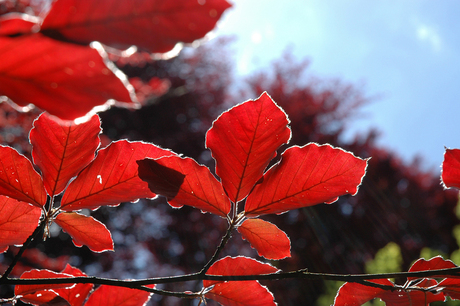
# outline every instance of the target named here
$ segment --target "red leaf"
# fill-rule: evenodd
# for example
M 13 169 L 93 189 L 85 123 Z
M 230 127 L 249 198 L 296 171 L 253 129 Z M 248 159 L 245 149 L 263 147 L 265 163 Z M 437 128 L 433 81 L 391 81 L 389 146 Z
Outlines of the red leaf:
M 40 18 L 29 15 L 27 14 L 11 13 L 6 15 L 0 16 L 0 21 L 1 25 L 0 30 L 0 36 L 15 36 L 19 34 L 30 33 L 34 32 L 34 28 L 39 28 Z
M 427 261 L 423 258 L 418 259 L 410 268 L 408 272 L 426 271 L 444 269 L 453 268 L 457 267 L 453 262 L 449 260 L 445 260 L 440 256 L 436 256 Z M 419 278 L 421 277 L 408 277 L 408 280 L 414 280 Z M 437 276 L 431 276 L 433 278 Z
M 0 253 L 6 251 L 9 245 L 19 245 L 25 242 L 30 235 L 34 232 L 38 225 L 41 214 L 41 209 L 24 202 L 21 202 L 5 196 L 0 196 Z
M 442 291 L 445 295 L 449 296 L 453 299 L 459 300 L 460 298 L 460 279 L 446 278 L 440 282 L 438 286 L 441 288 L 443 288 Z
M 166 196 L 170 205 L 174 207 L 179 208 L 185 205 L 189 205 L 210 213 L 216 214 L 224 217 L 230 212 L 231 206 L 230 202 L 221 185 L 212 174 L 207 167 L 200 165 L 194 160 L 190 158 L 182 158 L 178 156 L 167 156 L 156 160 L 146 159 L 138 161 L 139 167 L 139 177 L 148 183 L 149 187 L 152 192 Z
M 214 288 L 209 292 L 205 294 L 206 297 L 212 299 L 225 306 L 264 306 L 277 305 L 274 301 L 273 295 L 267 288 L 256 281 L 234 281 L 230 282 L 216 284 Z
M 396 290 L 398 291 L 387 291 L 378 296 L 388 305 L 406 306 L 421 305 L 428 305 L 433 302 L 440 301 L 445 301 L 445 296 L 441 293 L 435 294 L 431 292 L 424 292 L 416 290 L 410 291 Z
M 273 213 L 282 213 L 289 210 L 318 204 L 323 202 L 331 203 L 337 200 L 339 196 L 346 194 L 355 195 L 367 168 L 367 160 L 356 157 L 351 153 L 328 145 L 319 145 L 314 142 L 302 147 L 292 147 L 283 152 L 281 161 L 266 172 L 261 183 L 257 185 L 247 199 L 245 208 L 247 217 Z
M 64 298 L 60 297 L 57 293 L 50 290 L 41 290 L 43 291 L 38 291 L 32 294 L 28 294 L 21 297 L 20 299 L 22 302 L 38 306 L 68 306 L 69 304 Z
M 454 187 L 460 190 L 460 149 L 446 149 L 444 156 L 444 160 L 442 166 L 442 174 L 441 176 L 443 184 L 445 188 L 450 188 Z
M 111 143 L 108 147 L 98 151 L 97 158 L 79 174 L 75 180 L 71 182 L 64 193 L 61 203 L 61 208 L 65 211 L 71 211 L 86 208 L 94 209 L 100 206 L 107 205 L 117 205 L 121 202 L 133 201 L 142 198 L 152 198 L 156 195 L 150 191 L 147 183 L 141 180 L 138 176 L 138 166 L 136 161 L 146 158 L 156 158 L 175 154 L 172 152 L 158 147 L 152 144 L 137 142 L 131 142 L 124 140 Z
M 386 291 L 382 289 L 370 286 L 363 285 L 358 283 L 346 283 L 341 286 L 338 292 L 334 302 L 334 306 L 359 306 L 377 297 Z M 371 282 L 378 284 L 390 286 L 394 286 L 392 282 L 387 279 L 379 279 L 375 280 L 368 280 Z
M 224 188 L 233 202 L 239 201 L 247 196 L 255 184 L 261 177 L 270 160 L 276 156 L 276 150 L 283 144 L 288 142 L 290 138 L 290 129 L 286 126 L 289 122 L 283 110 L 276 105 L 267 93 L 263 93 L 258 99 L 247 101 L 225 112 L 215 120 L 211 129 L 206 134 L 206 147 L 211 149 L 212 155 L 216 162 L 216 173 L 221 178 Z
M 105 225 L 92 217 L 79 214 L 77 213 L 72 212 L 68 213 L 60 213 L 54 221 L 66 232 L 71 236 L 74 244 L 78 247 L 85 245 L 94 252 L 101 252 L 109 250 L 113 250 L 113 243 L 111 235 Z
M 209 269 L 206 274 L 209 275 L 251 275 L 266 274 L 275 273 L 280 270 L 274 267 L 269 264 L 263 263 L 254 259 L 246 257 L 241 256 L 235 257 L 230 257 L 228 256 L 215 262 Z M 219 281 L 215 281 L 203 280 L 203 287 L 208 287 L 212 285 L 218 283 L 222 283 Z
M 273 299 L 272 293 L 265 287 L 260 285 L 258 281 L 228 281 L 224 282 L 204 280 L 202 286 L 207 287 L 214 286 L 205 296 L 227 306 L 240 306 L 247 305 L 255 306 L 276 305 Z M 254 275 L 275 273 L 279 271 L 277 268 L 250 258 L 240 256 L 232 258 L 228 256 L 215 262 L 209 269 L 206 274 L 209 275 Z
M 100 45 L 93 48 L 57 41 L 40 34 L 34 34 L 11 37 L 0 36 L 0 95 L 8 96 L 11 100 L 20 106 L 26 106 L 32 103 L 39 107 L 60 118 L 71 120 L 85 115 L 96 107 L 100 108 L 107 108 L 112 102 L 106 102 L 110 99 L 123 102 L 119 106 L 127 106 L 136 107 L 134 93 L 127 87 L 129 83 L 124 75 L 112 65 L 108 64 L 107 56 Z M 0 23 L 1 28 L 4 23 Z
M 246 219 L 238 228 L 238 232 L 240 232 L 244 239 L 248 241 L 251 245 L 251 246 L 257 250 L 259 255 L 272 260 L 277 260 L 292 256 L 290 255 L 290 241 L 287 235 L 275 225 L 269 222 L 259 219 Z
M 42 173 L 45 187 L 49 195 L 53 196 L 62 192 L 71 178 L 75 176 L 87 165 L 94 159 L 96 150 L 100 144 L 99 133 L 101 132 L 99 116 L 95 115 L 87 122 L 78 125 L 70 122 L 58 122 L 45 113 L 43 113 L 34 122 L 34 126 L 30 132 L 30 141 L 33 146 L 32 155 L 34 162 L 40 169 Z
M 25 295 L 20 299 L 24 302 L 42 306 L 44 305 L 57 306 L 65 305 L 82 306 L 88 294 L 94 285 L 90 284 L 63 284 L 59 285 L 51 284 L 49 285 L 39 285 L 35 286 L 25 285 L 20 285 L 16 286 L 15 294 L 21 294 Z M 78 276 L 87 276 L 76 268 L 67 265 L 61 273 L 57 273 L 46 270 L 31 270 L 32 273 L 26 272 L 20 278 L 54 278 Z
M 89 293 L 93 289 L 93 284 L 76 284 L 73 287 L 64 289 L 55 289 L 53 290 L 63 298 L 68 301 L 70 305 L 75 306 L 82 306 L 84 303 Z M 88 276 L 81 272 L 82 271 L 69 265 L 68 264 L 62 272 L 68 274 L 75 276 Z
M 40 208 L 45 205 L 47 196 L 46 193 L 41 176 L 35 171 L 30 161 L 11 147 L 0 146 L 0 194 L 16 199 L 20 201 L 30 203 Z
M 134 306 L 145 305 L 150 298 L 151 293 L 144 291 L 134 289 L 119 287 L 105 285 L 101 285 L 91 294 L 86 303 L 85 306 L 104 306 L 108 305 L 125 306 Z
M 40 285 L 15 285 L 15 295 L 21 295 L 32 294 L 38 291 L 53 289 L 65 288 L 73 286 L 73 284 L 44 284 Z M 20 278 L 23 279 L 36 279 L 59 278 L 67 278 L 72 277 L 72 275 L 63 273 L 58 273 L 48 270 L 40 270 L 34 269 L 23 273 Z
M 125 48 L 135 45 L 153 52 L 165 52 L 171 50 L 177 42 L 185 42 L 190 43 L 202 37 L 213 28 L 223 12 L 231 5 L 224 0 L 209 0 L 201 2 L 188 0 L 165 1 L 161 0 L 151 1 L 137 0 L 125 1 L 121 0 L 89 1 L 67 0 L 59 0 L 54 2 L 42 25 L 42 31 L 49 35 L 58 37 L 62 36 L 66 39 L 86 44 L 92 41 L 98 41 L 114 47 Z

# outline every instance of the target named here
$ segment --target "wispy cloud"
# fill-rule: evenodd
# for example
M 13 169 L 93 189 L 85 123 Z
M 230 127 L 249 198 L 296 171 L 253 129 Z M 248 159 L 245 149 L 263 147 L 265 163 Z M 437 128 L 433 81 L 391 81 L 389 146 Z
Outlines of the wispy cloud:
M 421 41 L 428 43 L 435 52 L 437 52 L 441 51 L 442 47 L 442 39 L 435 27 L 426 25 L 427 24 L 419 24 L 416 28 L 416 32 L 417 38 Z

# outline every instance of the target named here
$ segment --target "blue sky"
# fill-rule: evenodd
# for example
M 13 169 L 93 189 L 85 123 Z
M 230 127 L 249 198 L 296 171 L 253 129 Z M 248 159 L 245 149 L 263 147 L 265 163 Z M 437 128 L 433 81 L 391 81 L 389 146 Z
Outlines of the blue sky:
M 460 137 L 457 133 L 460 128 L 458 117 L 460 109 L 460 18 L 460 1 L 389 1 L 350 0 L 346 1 L 296 0 L 285 1 L 275 0 L 233 0 L 234 7 L 225 14 L 216 35 L 234 34 L 238 37 L 234 45 L 238 73 L 245 74 L 257 68 L 266 66 L 270 61 L 280 56 L 286 48 L 290 47 L 298 58 L 307 58 L 311 60 L 310 71 L 315 75 L 327 78 L 340 78 L 345 81 L 364 86 L 364 94 L 380 97 L 363 109 L 367 117 L 351 123 L 350 135 L 376 126 L 382 133 L 379 143 L 395 152 L 408 162 L 417 154 L 424 158 L 424 167 L 438 171 L 443 158 L 444 146 L 460 149 Z

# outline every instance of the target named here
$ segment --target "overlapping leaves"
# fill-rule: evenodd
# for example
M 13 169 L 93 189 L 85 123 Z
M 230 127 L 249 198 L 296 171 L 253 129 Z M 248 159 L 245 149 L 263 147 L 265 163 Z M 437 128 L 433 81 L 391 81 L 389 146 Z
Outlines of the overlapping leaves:
M 70 284 L 23 285 L 17 285 L 15 288 L 15 294 L 24 302 L 34 305 L 48 305 L 97 306 L 108 305 L 131 306 L 145 305 L 150 298 L 151 293 L 133 289 L 103 285 L 100 286 L 91 293 L 93 286 L 92 284 Z M 58 273 L 47 270 L 32 270 L 22 274 L 21 279 L 71 278 L 76 277 L 87 276 L 82 271 L 69 265 L 67 265 L 63 271 Z
M 86 122 L 78 124 L 54 120 L 44 112 L 34 123 L 34 127 L 30 133 L 30 141 L 33 146 L 32 154 L 35 165 L 40 169 L 41 175 L 36 172 L 31 162 L 12 148 L 0 146 L 0 193 L 4 195 L 0 199 L 1 214 L 0 215 L 0 237 L 8 237 L 13 230 L 18 232 L 10 238 L 1 240 L 0 250 L 5 251 L 8 245 L 23 243 L 36 227 L 42 213 L 46 223 L 55 221 L 59 225 L 70 235 L 77 246 L 85 245 L 95 252 L 113 250 L 113 243 L 110 233 L 104 225 L 92 217 L 73 212 L 82 209 L 93 209 L 105 205 L 115 206 L 122 202 L 134 201 L 140 198 L 151 198 L 156 196 L 138 176 L 136 160 L 148 157 L 155 158 L 173 154 L 172 152 L 153 145 L 141 142 L 117 141 L 98 151 L 95 158 L 96 151 L 100 144 L 99 134 L 101 131 L 99 118 L 96 114 Z M 54 203 L 54 197 L 64 191 L 60 203 Z M 50 200 L 47 205 L 47 195 Z
M 356 157 L 349 152 L 327 145 L 309 144 L 303 147 L 293 147 L 286 150 L 282 155 L 281 161 L 264 173 L 271 160 L 275 157 L 278 148 L 290 140 L 289 120 L 283 110 L 275 104 L 268 94 L 264 93 L 258 99 L 245 102 L 223 113 L 213 124 L 206 136 L 206 145 L 211 151 L 216 163 L 216 174 L 221 178 L 221 184 L 214 180 L 209 170 L 186 158 L 175 156 L 139 161 L 139 176 L 148 183 L 152 191 L 166 196 L 170 204 L 177 207 L 177 203 L 190 205 L 226 218 L 230 211 L 229 200 L 233 203 L 234 212 L 239 201 L 247 199 L 241 216 L 253 218 L 263 214 L 281 213 L 289 210 L 325 202 L 330 203 L 335 201 L 340 195 L 356 193 L 366 169 L 367 161 Z M 290 256 L 290 244 L 286 234 L 269 222 L 257 219 L 249 219 L 239 225 L 242 234 L 261 255 L 269 259 L 280 259 Z M 184 179 L 178 180 L 178 175 L 182 175 Z M 228 199 L 223 199 L 224 191 Z M 165 169 L 159 174 L 159 168 Z
M 190 205 L 226 218 L 237 227 L 242 236 L 265 258 L 279 260 L 290 256 L 290 241 L 286 234 L 273 224 L 255 217 L 265 214 L 278 214 L 289 210 L 324 203 L 333 203 L 340 195 L 356 193 L 366 170 L 367 161 L 341 149 L 328 145 L 308 144 L 303 147 L 293 147 L 286 150 L 281 156 L 281 160 L 264 173 L 280 146 L 288 142 L 291 134 L 287 114 L 264 92 L 258 99 L 245 102 L 225 112 L 215 121 L 206 136 L 206 145 L 211 151 L 216 163 L 216 173 L 220 179 L 220 183 L 215 179 L 209 170 L 190 159 L 177 156 L 171 156 L 138 161 L 140 178 L 148 183 L 152 192 L 164 195 L 172 206 Z M 204 287 L 214 286 L 206 296 L 216 300 L 225 305 L 270 305 L 273 301 L 270 293 L 255 283 L 239 286 L 234 282 L 217 283 L 205 282 Z M 208 273 L 222 275 L 242 275 L 246 273 L 257 274 L 252 268 L 246 271 L 231 267 L 249 259 L 234 259 L 226 258 L 212 266 Z M 257 297 L 249 299 L 246 294 L 241 293 L 242 286 L 250 291 L 259 292 Z M 216 268 L 218 264 L 226 264 L 226 269 Z M 239 210 L 244 202 L 244 211 Z M 266 304 L 257 304 L 263 300 Z
M 443 276 L 440 272 L 439 276 L 435 274 L 429 278 L 421 278 L 413 276 L 409 277 L 404 285 L 396 285 L 388 279 L 383 279 L 369 280 L 367 284 L 355 283 L 345 283 L 340 289 L 335 299 L 334 306 L 358 306 L 376 298 L 380 298 L 387 305 L 398 305 L 402 306 L 421 305 L 425 305 L 437 301 L 445 301 L 447 296 L 457 300 L 460 296 L 460 279 L 457 277 L 449 277 Z M 444 259 L 439 255 L 428 260 L 422 259 L 417 260 L 410 268 L 408 272 L 431 271 L 454 268 L 457 266 L 452 262 Z M 383 286 L 370 286 L 373 284 L 371 283 Z M 438 278 L 443 279 L 438 282 Z
M 45 16 L 35 17 L 27 15 L 10 14 L 0 17 L 0 95 L 4 95 L 20 106 L 26 106 L 32 103 L 60 118 L 72 120 L 85 115 L 91 110 L 105 108 L 112 104 L 128 107 L 138 107 L 134 93 L 125 75 L 114 67 L 101 44 L 94 44 L 90 47 L 89 43 L 96 41 L 113 48 L 127 48 L 133 45 L 151 52 L 167 52 L 180 42 L 189 43 L 201 38 L 208 32 L 212 30 L 222 14 L 230 5 L 226 0 L 210 0 L 202 2 L 193 0 L 167 1 L 163 0 L 147 1 L 143 0 L 125 1 L 117 0 L 101 1 L 75 1 L 59 0 L 53 2 L 49 11 Z

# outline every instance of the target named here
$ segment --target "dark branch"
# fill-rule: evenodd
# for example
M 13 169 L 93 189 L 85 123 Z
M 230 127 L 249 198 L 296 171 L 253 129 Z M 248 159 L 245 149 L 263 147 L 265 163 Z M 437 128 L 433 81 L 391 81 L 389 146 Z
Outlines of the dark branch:
M 41 279 L 22 279 L 14 278 L 0 279 L 0 284 L 19 285 L 56 284 L 77 283 L 85 283 L 100 284 L 132 288 L 139 288 L 143 286 L 155 284 L 175 283 L 196 280 L 233 281 L 266 280 L 295 279 L 318 279 L 340 281 L 351 282 L 370 283 L 365 281 L 376 279 L 383 279 L 399 277 L 415 277 L 422 278 L 426 277 L 441 278 L 445 278 L 451 276 L 456 277 L 460 276 L 460 266 L 454 268 L 412 272 L 383 273 L 379 274 L 333 274 L 309 272 L 304 269 L 296 271 L 256 275 L 238 275 L 232 276 L 210 275 L 201 275 L 197 273 L 179 276 L 143 279 L 141 280 L 121 280 L 92 277 L 57 278 Z

